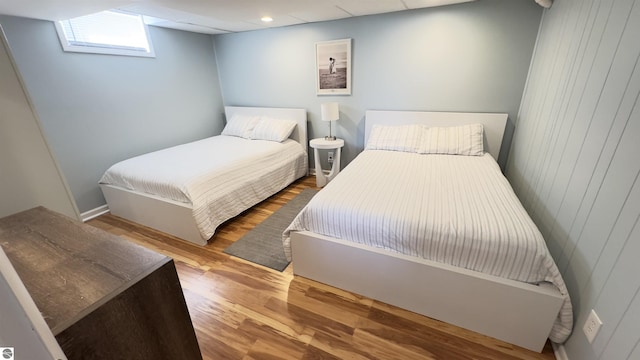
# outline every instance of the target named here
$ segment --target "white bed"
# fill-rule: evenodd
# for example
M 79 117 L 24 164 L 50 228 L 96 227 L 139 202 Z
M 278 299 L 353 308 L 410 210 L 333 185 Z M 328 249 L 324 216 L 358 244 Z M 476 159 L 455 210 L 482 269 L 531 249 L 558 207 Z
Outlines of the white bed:
M 428 155 L 395 151 L 365 150 L 335 179 L 324 188 L 295 219 L 285 234 L 285 253 L 290 242 L 294 273 L 367 296 L 539 352 L 550 335 L 557 341 L 563 341 L 572 325 L 571 306 L 564 283 L 539 233 L 517 199 L 492 156 L 498 158 L 507 114 L 481 114 L 369 111 L 366 115 L 365 145 L 375 124 L 394 125 L 421 123 L 431 127 L 481 123 L 484 127 L 486 155 L 482 156 Z M 383 170 L 385 176 L 373 175 Z M 402 183 L 405 188 L 393 189 Z M 400 247 L 391 238 L 403 243 Z
M 296 125 L 288 139 L 281 142 L 248 139 L 232 136 L 217 136 L 128 159 L 111 167 L 99 182 L 112 214 L 162 231 L 200 245 L 205 245 L 220 224 L 279 191 L 295 180 L 308 173 L 307 151 L 306 110 L 300 109 L 244 107 L 226 106 L 225 111 L 228 121 L 236 116 L 262 117 L 295 121 Z

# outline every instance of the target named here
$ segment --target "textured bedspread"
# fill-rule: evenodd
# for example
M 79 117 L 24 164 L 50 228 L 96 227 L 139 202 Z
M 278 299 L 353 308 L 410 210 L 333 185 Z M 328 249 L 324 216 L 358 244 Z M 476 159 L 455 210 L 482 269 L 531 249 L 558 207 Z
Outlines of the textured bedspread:
M 572 309 L 567 289 L 539 231 L 524 209 L 492 156 L 424 155 L 403 152 L 368 150 L 363 152 L 338 176 L 316 195 L 294 220 L 285 232 L 283 239 L 286 256 L 291 258 L 289 232 L 306 230 L 312 232 L 444 263 L 501 277 L 529 283 L 551 282 L 558 287 L 565 301 L 550 337 L 554 342 L 564 342 L 570 333 L 572 326 Z
M 300 144 L 290 139 L 281 143 L 261 140 L 250 140 L 229 136 L 216 136 L 210 138 L 138 156 L 118 163 L 109 168 L 100 181 L 101 184 L 108 184 L 192 205 L 193 214 L 203 239 L 209 239 L 220 224 L 275 193 L 306 173 L 308 156 Z

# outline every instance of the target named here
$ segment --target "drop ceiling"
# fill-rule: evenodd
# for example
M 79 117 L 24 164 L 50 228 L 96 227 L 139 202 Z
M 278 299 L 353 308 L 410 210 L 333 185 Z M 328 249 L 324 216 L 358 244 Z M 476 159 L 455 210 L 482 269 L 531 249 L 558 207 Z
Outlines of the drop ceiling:
M 145 22 L 152 25 L 210 34 L 219 34 L 255 30 L 314 22 L 334 20 L 358 16 L 369 15 L 466 2 L 475 0 L 0 0 L 0 14 L 55 21 L 81 16 L 105 10 L 115 9 L 145 15 Z M 264 22 L 260 19 L 266 16 L 273 18 L 272 22 Z

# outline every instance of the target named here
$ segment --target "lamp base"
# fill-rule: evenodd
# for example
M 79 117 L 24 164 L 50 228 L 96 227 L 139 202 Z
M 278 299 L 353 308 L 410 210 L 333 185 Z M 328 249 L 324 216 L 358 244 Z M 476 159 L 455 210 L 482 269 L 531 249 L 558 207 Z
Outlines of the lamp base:
M 334 136 L 325 136 L 324 139 L 330 141 L 335 141 L 336 139 L 336 137 Z

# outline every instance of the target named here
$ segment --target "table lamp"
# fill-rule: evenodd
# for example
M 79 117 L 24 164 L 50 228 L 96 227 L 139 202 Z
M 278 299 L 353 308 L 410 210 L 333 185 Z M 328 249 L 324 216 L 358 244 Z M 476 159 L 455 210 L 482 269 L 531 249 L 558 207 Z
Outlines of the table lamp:
M 325 103 L 321 104 L 321 117 L 323 121 L 329 121 L 329 136 L 325 136 L 325 140 L 336 140 L 336 137 L 332 135 L 331 130 L 331 122 L 339 119 L 339 108 L 338 103 L 332 102 L 334 103 Z

